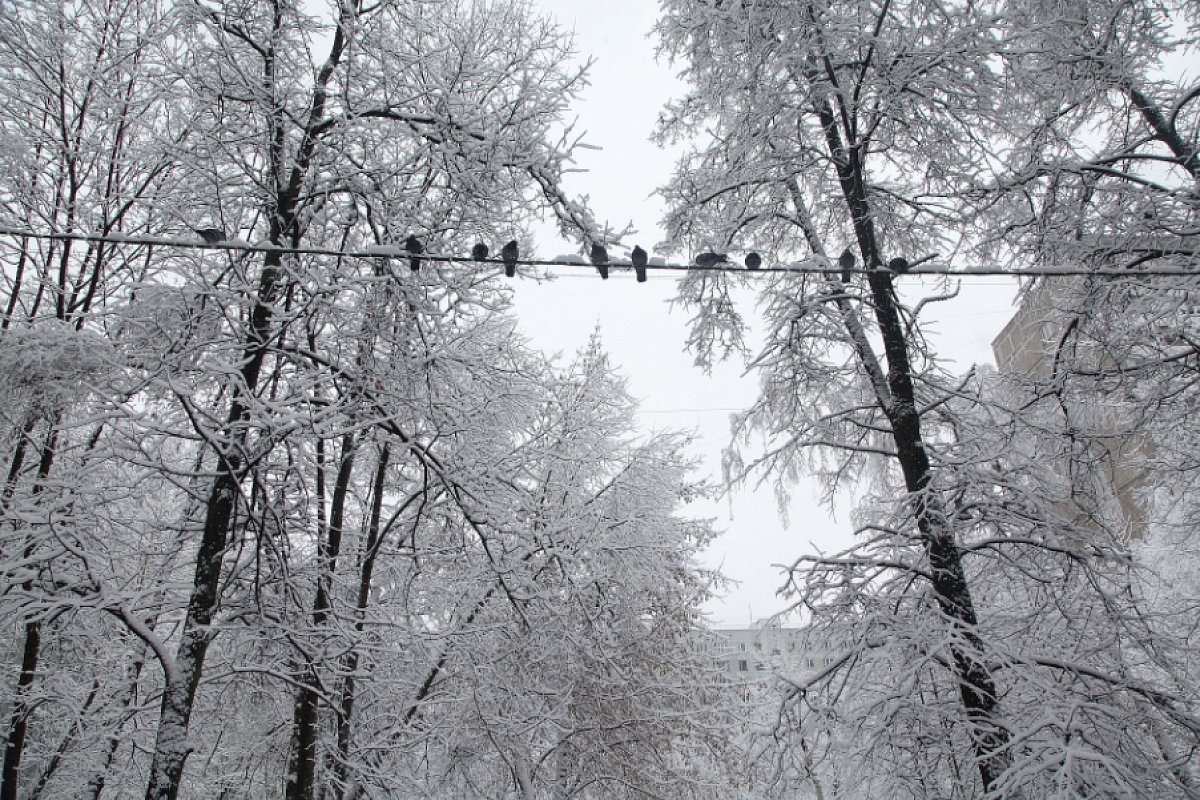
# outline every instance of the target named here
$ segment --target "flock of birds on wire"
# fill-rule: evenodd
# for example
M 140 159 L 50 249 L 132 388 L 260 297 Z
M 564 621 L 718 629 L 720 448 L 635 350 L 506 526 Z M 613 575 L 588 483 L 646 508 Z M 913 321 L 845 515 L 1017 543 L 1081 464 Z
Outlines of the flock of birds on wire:
M 504 265 L 506 277 L 514 278 L 520 255 L 518 241 L 512 240 L 502 247 L 500 259 Z M 599 243 L 593 243 L 589 254 L 591 264 L 596 267 L 602 279 L 608 280 L 611 261 L 605 247 Z M 408 235 L 403 244 L 408 256 L 411 271 L 419 271 L 425 248 L 419 238 L 414 235 Z M 648 252 L 636 244 L 630 254 L 630 262 L 635 270 L 637 282 L 647 281 Z M 730 263 L 727 253 L 702 252 L 693 259 L 697 266 L 709 268 Z M 857 259 L 848 247 L 838 258 L 842 283 L 849 283 Z M 218 228 L 192 228 L 208 245 L 225 241 L 225 232 Z M 487 262 L 490 252 L 488 245 L 481 242 L 472 247 L 471 256 L 476 262 Z M 764 261 L 758 252 L 749 252 L 744 259 L 745 268 L 752 271 L 760 270 Z M 901 274 L 909 270 L 910 264 L 906 259 L 899 257 L 891 260 L 886 267 L 893 272 Z
M 854 274 L 876 274 L 881 271 L 900 276 L 920 268 L 920 274 L 959 275 L 1060 276 L 1167 277 L 1185 276 L 1195 280 L 1197 276 L 1194 264 L 1132 270 L 1135 265 L 1114 267 L 1081 265 L 1033 265 L 1022 270 L 984 264 L 953 268 L 948 265 L 921 266 L 939 257 L 935 252 L 911 261 L 898 256 L 887 262 L 858 266 L 854 253 L 848 246 L 832 264 L 821 256 L 783 266 L 766 267 L 760 254 L 751 251 L 744 256 L 744 270 L 750 272 L 784 272 L 821 274 L 848 284 Z M 515 277 L 518 264 L 571 266 L 588 263 L 578 256 L 560 256 L 552 261 L 521 259 L 518 241 L 514 239 L 502 248 L 499 259 L 491 258 L 488 245 L 481 242 L 472 247 L 470 257 L 441 253 L 427 253 L 421 239 L 411 233 L 399 247 L 390 245 L 371 245 L 363 252 L 344 252 L 324 249 L 290 248 L 285 252 L 358 257 L 406 258 L 413 272 L 419 271 L 423 259 L 447 262 L 503 263 L 507 278 Z M 129 237 L 119 233 L 95 234 L 68 232 L 38 232 L 9 228 L 0 224 L 0 236 L 11 236 L 23 239 L 54 239 L 120 243 L 140 242 L 180 247 L 212 247 L 250 251 L 283 250 L 276 244 L 263 242 L 256 245 L 241 239 L 230 239 L 220 227 L 188 227 L 203 243 L 196 245 L 174 239 L 142 236 Z M 645 282 L 647 269 L 741 271 L 725 253 L 701 252 L 684 265 L 669 264 L 662 258 L 650 258 L 640 245 L 633 248 L 628 259 L 611 260 L 604 245 L 595 241 L 590 246 L 589 261 L 604 279 L 608 279 L 610 266 L 634 268 L 638 282 Z M 1170 255 L 1178 251 L 1169 251 L 1159 255 Z

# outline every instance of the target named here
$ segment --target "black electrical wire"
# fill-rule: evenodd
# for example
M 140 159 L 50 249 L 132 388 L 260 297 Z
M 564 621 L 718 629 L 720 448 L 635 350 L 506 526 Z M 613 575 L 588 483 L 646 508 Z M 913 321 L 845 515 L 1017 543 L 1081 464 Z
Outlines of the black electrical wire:
M 147 245 L 171 247 L 180 249 L 223 250 L 246 252 L 270 252 L 366 259 L 406 259 L 410 257 L 403 244 L 350 251 L 343 251 L 309 247 L 288 248 L 270 244 L 252 244 L 234 240 L 186 242 L 171 238 L 117 234 L 105 235 L 61 232 L 41 233 L 0 226 L 0 235 L 23 239 L 66 240 L 127 245 Z M 1101 276 L 1117 277 L 1170 276 L 1200 276 L 1200 270 L 1166 267 L 1129 269 L 1038 266 L 1020 270 L 993 266 L 959 267 L 928 265 L 929 258 L 924 258 L 904 272 L 904 276 L 939 275 L 962 277 L 1005 276 L 1012 277 Z M 648 264 L 643 269 L 663 271 L 739 273 L 746 276 L 769 273 L 815 274 L 835 278 L 845 273 L 870 274 L 877 270 L 860 267 L 849 269 L 837 264 L 829 266 L 765 266 L 752 270 L 730 264 Z M 420 259 L 448 263 L 505 265 L 503 259 L 492 258 L 480 259 L 472 255 L 448 255 L 423 252 Z M 595 267 L 582 259 L 564 261 L 521 258 L 518 264 L 534 266 L 575 267 L 595 272 Z M 632 263 L 612 262 L 610 267 L 635 271 Z

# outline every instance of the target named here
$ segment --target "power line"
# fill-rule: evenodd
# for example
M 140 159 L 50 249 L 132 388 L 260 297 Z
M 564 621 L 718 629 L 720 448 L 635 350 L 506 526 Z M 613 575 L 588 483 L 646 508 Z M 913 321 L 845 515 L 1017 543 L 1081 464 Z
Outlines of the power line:
M 411 255 L 402 245 L 370 246 L 361 250 L 345 251 L 311 247 L 283 247 L 268 243 L 253 244 L 242 240 L 196 241 L 160 237 L 113 234 L 106 235 L 60 232 L 41 233 L 0 226 L 0 234 L 14 238 L 89 242 L 122 245 L 159 246 L 179 249 L 220 250 L 249 253 L 268 252 L 364 259 L 408 259 Z M 922 263 L 900 274 L 916 276 L 937 275 L 960 277 L 1051 277 L 1084 276 L 1134 277 L 1155 276 L 1200 276 L 1200 271 L 1179 267 L 1140 268 L 1133 270 L 1122 268 L 1093 268 L 1042 266 L 1014 269 L 989 265 L 954 266 Z M 674 264 L 655 258 L 645 266 L 645 270 L 688 272 L 720 272 L 737 273 L 748 276 L 769 273 L 813 274 L 836 278 L 844 273 L 871 274 L 877 270 L 860 267 L 825 266 L 813 261 L 799 261 L 788 265 L 762 266 L 753 270 L 726 261 L 715 264 Z M 477 259 L 469 255 L 464 256 L 421 252 L 420 259 L 447 263 L 504 265 L 503 260 L 495 258 Z M 554 260 L 519 258 L 519 265 L 597 269 L 580 256 Z M 623 258 L 606 264 L 609 268 L 634 270 L 634 266 Z

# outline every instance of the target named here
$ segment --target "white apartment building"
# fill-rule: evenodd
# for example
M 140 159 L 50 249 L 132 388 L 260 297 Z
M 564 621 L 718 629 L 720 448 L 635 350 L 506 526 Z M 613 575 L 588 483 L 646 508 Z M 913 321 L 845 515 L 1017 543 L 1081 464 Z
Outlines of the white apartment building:
M 1025 377 L 1036 382 L 1052 381 L 1059 349 L 1071 318 L 1084 311 L 1069 309 L 1074 295 L 1082 288 L 1083 277 L 1044 278 L 1028 293 L 1012 318 L 992 342 L 992 351 L 1001 372 Z M 1102 465 L 1102 481 L 1119 505 L 1130 535 L 1137 539 L 1144 535 L 1147 515 L 1141 495 L 1146 488 L 1146 473 L 1138 464 L 1149 454 L 1150 445 L 1143 437 L 1121 435 L 1120 412 L 1116 407 L 1110 409 L 1112 436 L 1095 436 L 1096 461 Z M 1106 356 L 1096 354 L 1095 360 L 1102 362 Z
M 710 629 L 714 637 L 713 656 L 731 681 L 761 680 L 784 668 L 791 674 L 832 664 L 831 643 L 813 636 L 808 628 L 770 618 L 745 624 L 726 623 L 713 625 Z

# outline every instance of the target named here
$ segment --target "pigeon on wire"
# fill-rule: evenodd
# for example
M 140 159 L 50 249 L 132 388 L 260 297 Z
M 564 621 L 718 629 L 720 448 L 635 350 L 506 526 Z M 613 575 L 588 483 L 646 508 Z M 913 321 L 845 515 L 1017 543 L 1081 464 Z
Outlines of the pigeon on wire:
M 721 254 L 713 252 L 705 252 L 696 256 L 694 260 L 697 265 L 703 267 L 714 267 L 719 264 L 724 263 L 728 263 L 727 254 Z
M 409 261 L 411 271 L 415 272 L 420 270 L 421 260 L 418 256 L 424 252 L 424 248 L 422 244 L 415 235 L 410 235 L 404 242 L 405 249 L 410 255 Z
M 476 244 L 475 244 L 472 250 L 472 258 L 476 261 L 482 262 L 486 260 L 489 254 L 489 248 L 487 244 L 481 242 Z
M 597 267 L 602 279 L 607 280 L 609 276 L 608 271 L 609 258 L 606 250 L 600 243 L 593 243 L 590 252 L 590 260 L 593 265 Z
M 501 257 L 505 266 L 505 275 L 510 278 L 514 277 L 518 258 L 519 258 L 519 248 L 517 240 L 512 240 L 503 247 L 501 253 Z
M 745 264 L 748 270 L 756 270 L 761 269 L 762 261 L 761 255 L 756 252 L 750 252 L 745 258 Z
M 648 258 L 647 252 L 639 246 L 636 245 L 631 253 L 631 262 L 635 270 L 637 282 L 644 282 L 647 280 L 646 269 Z
M 842 271 L 841 276 L 841 282 L 846 283 L 851 283 L 851 274 L 850 270 L 853 269 L 856 263 L 856 258 L 848 246 L 838 258 L 838 264 Z
M 887 265 L 888 269 L 897 274 L 904 274 L 909 270 L 910 266 L 909 262 L 904 257 L 898 257 L 891 259 Z
M 191 229 L 207 244 L 213 244 L 225 241 L 226 237 L 225 233 L 222 229 L 210 227 L 210 228 Z

